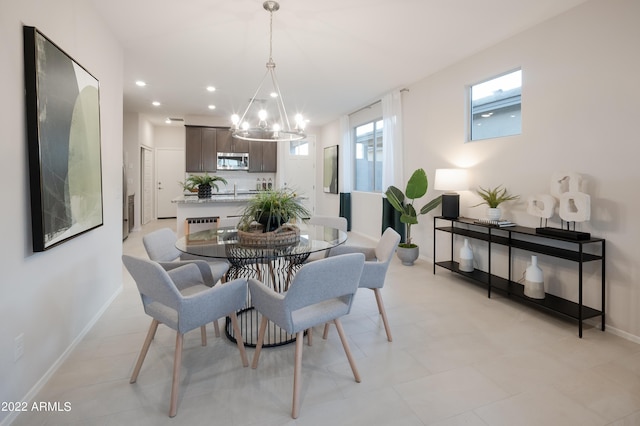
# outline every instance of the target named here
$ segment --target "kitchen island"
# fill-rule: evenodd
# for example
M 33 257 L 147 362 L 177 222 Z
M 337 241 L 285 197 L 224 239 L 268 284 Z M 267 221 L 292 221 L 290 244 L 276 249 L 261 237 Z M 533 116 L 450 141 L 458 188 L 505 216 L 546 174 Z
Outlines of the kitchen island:
M 188 218 L 212 217 L 217 216 L 221 218 L 232 217 L 237 217 L 239 219 L 248 201 L 255 195 L 256 191 L 240 191 L 236 193 L 231 192 L 227 193 L 216 193 L 209 198 L 198 198 L 197 194 L 191 195 L 183 195 L 172 200 L 172 203 L 177 204 L 177 216 L 176 231 L 178 238 L 184 236 L 185 224 L 185 220 Z

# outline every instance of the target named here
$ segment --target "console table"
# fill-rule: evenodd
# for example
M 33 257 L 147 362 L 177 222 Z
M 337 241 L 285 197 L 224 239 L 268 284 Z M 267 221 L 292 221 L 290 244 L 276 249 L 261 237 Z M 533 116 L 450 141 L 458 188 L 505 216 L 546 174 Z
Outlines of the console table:
M 601 330 L 605 331 L 605 239 L 593 238 L 578 240 L 539 234 L 532 228 L 517 226 L 503 228 L 479 223 L 474 219 L 461 217 L 456 219 L 435 217 L 434 222 L 433 273 L 436 274 L 436 265 L 462 275 L 487 288 L 489 299 L 493 290 L 518 301 L 542 310 L 552 311 L 578 321 L 578 336 L 582 339 L 583 320 L 601 316 Z M 525 296 L 523 285 L 512 279 L 512 254 L 514 249 L 526 251 L 535 254 L 541 254 L 573 262 L 578 265 L 578 303 L 547 293 L 544 299 L 533 299 Z M 454 235 L 487 242 L 488 264 L 487 271 L 476 269 L 471 272 L 460 271 L 458 262 L 454 260 Z M 583 263 L 601 261 L 601 308 L 597 309 L 583 305 Z M 507 278 L 491 273 L 491 248 L 495 244 L 508 247 L 508 273 Z M 450 259 L 445 261 L 436 261 L 436 232 L 451 233 L 451 252 Z M 439 222 L 447 221 L 447 226 L 439 226 Z

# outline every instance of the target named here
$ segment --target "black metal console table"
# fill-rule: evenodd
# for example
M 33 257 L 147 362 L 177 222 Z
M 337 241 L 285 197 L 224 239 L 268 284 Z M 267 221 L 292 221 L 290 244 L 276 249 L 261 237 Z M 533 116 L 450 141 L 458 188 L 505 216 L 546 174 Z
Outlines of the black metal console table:
M 605 331 L 605 240 L 600 238 L 591 238 L 583 240 L 576 240 L 554 236 L 537 234 L 534 228 L 518 226 L 501 228 L 495 226 L 477 223 L 475 219 L 461 217 L 457 219 L 434 217 L 434 260 L 433 273 L 436 274 L 436 266 L 458 273 L 486 287 L 490 298 L 492 291 L 497 291 L 515 300 L 543 310 L 552 311 L 578 321 L 579 338 L 582 338 L 583 320 L 601 316 L 601 330 Z M 512 249 L 517 249 L 567 260 L 578 263 L 578 303 L 547 293 L 544 299 L 532 299 L 524 295 L 524 286 L 512 279 Z M 487 272 L 477 269 L 471 272 L 460 271 L 458 262 L 454 260 L 454 239 L 455 235 L 487 242 L 488 258 Z M 601 306 L 599 310 L 583 305 L 583 263 L 601 261 Z M 508 247 L 508 274 L 507 279 L 491 273 L 491 244 L 496 244 Z M 436 262 L 436 232 L 443 232 L 451 234 L 451 251 L 450 260 Z M 438 221 L 449 221 L 448 226 L 438 226 Z

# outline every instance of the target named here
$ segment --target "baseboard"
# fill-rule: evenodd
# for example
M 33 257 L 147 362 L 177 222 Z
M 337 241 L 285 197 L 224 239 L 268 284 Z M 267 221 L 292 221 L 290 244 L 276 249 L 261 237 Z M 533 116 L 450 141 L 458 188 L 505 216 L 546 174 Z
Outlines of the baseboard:
M 91 320 L 61 355 L 20 401 L 27 402 L 29 406 L 32 401 L 37 395 L 78 345 L 97 322 L 116 298 L 123 290 L 123 285 L 121 284 L 110 298 L 105 303 Z M 0 426 L 9 426 L 17 418 L 20 413 L 19 411 L 14 411 L 0 422 Z

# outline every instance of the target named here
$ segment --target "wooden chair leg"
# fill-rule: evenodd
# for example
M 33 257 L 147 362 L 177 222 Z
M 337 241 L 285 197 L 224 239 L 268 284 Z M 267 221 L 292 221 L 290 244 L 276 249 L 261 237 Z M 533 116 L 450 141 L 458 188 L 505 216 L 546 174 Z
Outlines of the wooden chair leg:
M 170 407 L 169 413 L 169 417 L 175 417 L 177 413 L 177 406 L 178 394 L 180 378 L 180 373 L 181 359 L 183 343 L 183 334 L 178 332 L 176 338 L 176 344 L 174 360 L 173 373 Z
M 325 325 L 322 338 L 325 340 L 327 339 L 329 331 L 329 323 L 325 323 Z
M 149 348 L 150 344 L 154 337 L 159 323 L 159 321 L 154 319 L 151 323 L 145 340 L 136 364 L 134 370 L 130 379 L 130 383 L 135 383 Z
M 391 332 L 386 314 L 379 287 L 374 289 L 373 289 L 380 314 L 381 314 L 383 322 L 387 336 L 389 342 L 392 342 L 392 337 Z
M 292 414 L 292 418 L 298 418 L 300 406 L 301 377 L 302 360 L 302 356 L 304 335 L 304 331 L 302 331 L 297 333 L 296 340 L 295 354 L 294 375 L 293 393 Z
M 312 344 L 313 328 L 310 328 L 306 330 L 307 332 L 307 338 L 308 346 L 312 346 Z
M 232 312 L 230 316 L 234 333 L 236 339 L 236 343 L 240 352 L 241 357 L 242 361 L 243 367 L 248 367 L 248 360 L 245 349 L 243 339 L 238 323 L 236 312 Z
M 202 346 L 206 346 L 207 344 L 206 329 L 206 325 L 205 327 L 204 325 L 200 327 L 201 331 L 201 336 Z
M 258 363 L 261 350 L 263 345 L 264 337 L 268 321 L 268 319 L 263 315 L 261 322 L 258 335 L 258 340 L 256 344 L 255 350 L 252 362 L 252 368 L 256 370 Z
M 339 319 L 335 319 L 334 322 L 336 326 L 341 341 L 346 355 L 350 365 L 356 382 L 360 383 L 361 379 L 354 360 L 349 347 L 348 342 L 341 323 Z
M 216 337 L 220 337 L 220 331 L 219 327 L 218 320 L 214 320 L 213 322 L 215 335 Z

